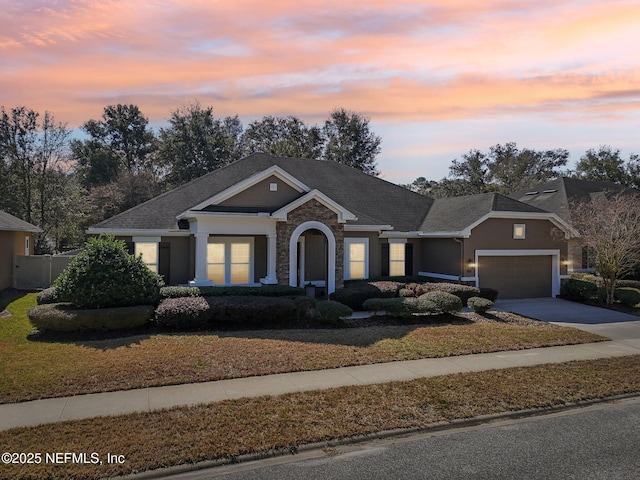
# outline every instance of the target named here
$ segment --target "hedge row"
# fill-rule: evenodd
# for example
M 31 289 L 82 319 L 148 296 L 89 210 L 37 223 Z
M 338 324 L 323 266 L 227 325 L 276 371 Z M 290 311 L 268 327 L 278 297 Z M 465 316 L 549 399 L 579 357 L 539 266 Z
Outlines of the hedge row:
M 393 298 L 397 297 L 408 298 L 417 298 L 426 293 L 438 291 L 456 295 L 464 305 L 471 297 L 482 297 L 494 302 L 498 295 L 498 291 L 490 288 L 479 288 L 465 285 L 449 283 L 436 283 L 432 282 L 420 283 L 415 282 L 405 283 L 394 281 L 380 281 L 374 282 L 361 281 L 347 283 L 344 288 L 338 289 L 332 294 L 331 298 L 343 304 L 347 305 L 354 310 L 363 310 L 365 300 L 376 298 Z
M 155 312 L 154 322 L 160 326 L 176 329 L 199 329 L 227 324 L 257 327 L 290 326 L 301 324 L 336 324 L 340 318 L 350 316 L 353 311 L 348 307 L 333 301 L 317 301 L 309 297 L 286 298 L 279 297 L 239 296 L 219 296 L 215 297 L 190 297 L 168 298 L 162 300 Z
M 55 331 L 71 332 L 80 331 L 100 331 L 129 329 L 139 327 L 149 323 L 154 316 L 154 307 L 150 305 L 142 305 L 112 308 L 92 309 L 77 309 L 68 304 L 54 304 L 42 304 L 32 308 L 28 312 L 28 316 L 32 324 L 42 332 Z
M 198 287 L 170 286 L 161 288 L 160 293 L 160 298 L 198 297 L 197 296 L 207 297 L 218 296 L 249 296 L 276 297 L 288 296 L 292 297 L 304 295 L 305 293 L 304 288 L 281 285 L 264 285 L 262 286 L 249 287 L 237 286 L 214 286 Z

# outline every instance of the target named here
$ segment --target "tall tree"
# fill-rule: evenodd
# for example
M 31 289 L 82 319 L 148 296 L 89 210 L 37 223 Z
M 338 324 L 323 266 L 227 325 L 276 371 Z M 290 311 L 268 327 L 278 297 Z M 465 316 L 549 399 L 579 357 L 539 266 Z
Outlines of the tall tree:
M 13 193 L 10 195 L 3 195 L 0 207 L 31 223 L 40 226 L 44 232 L 39 238 L 35 246 L 39 253 L 47 251 L 49 231 L 53 220 L 50 205 L 61 193 L 57 187 L 58 179 L 69 169 L 68 152 L 68 138 L 70 133 L 64 124 L 56 122 L 52 114 L 46 111 L 40 120 L 39 113 L 22 106 L 7 111 L 3 106 L 0 110 L 0 157 L 2 161 L 4 173 L 3 186 Z
M 173 111 L 169 120 L 170 127 L 161 129 L 159 134 L 160 146 L 158 154 L 159 162 L 167 167 L 166 180 L 170 186 L 180 185 L 239 159 L 241 155 L 240 139 L 243 131 L 242 124 L 238 116 L 218 119 L 214 117 L 212 107 L 203 108 L 197 102 Z
M 85 143 L 85 151 L 91 155 L 85 163 L 92 165 L 97 161 L 92 155 L 97 155 L 99 159 L 104 159 L 104 155 L 108 152 L 119 160 L 119 171 L 124 170 L 130 173 L 135 174 L 144 170 L 153 170 L 153 155 L 157 148 L 155 135 L 148 127 L 148 120 L 135 104 L 125 105 L 119 104 L 105 107 L 101 120 L 92 119 L 83 124 L 82 129 L 90 136 L 90 140 Z M 83 151 L 76 147 L 78 152 Z
M 72 142 L 72 154 L 78 165 L 78 175 L 83 186 L 89 191 L 88 200 L 91 212 L 87 219 L 90 225 L 147 200 L 160 192 L 158 178 L 162 172 L 156 158 L 157 140 L 154 133 L 148 126 L 148 120 L 136 105 L 125 105 L 119 104 L 105 107 L 101 120 L 89 120 L 81 126 L 90 139 Z M 107 208 L 103 205 L 112 205 L 114 208 Z M 110 194 L 113 198 L 104 198 Z
M 572 225 L 579 233 L 582 244 L 590 249 L 595 254 L 594 265 L 598 274 L 602 277 L 606 294 L 606 300 L 608 304 L 613 303 L 616 284 L 617 280 L 630 271 L 640 262 L 640 196 L 624 192 L 615 196 L 604 193 L 592 195 L 590 199 L 575 205 L 572 214 Z
M 495 184 L 499 192 L 507 194 L 529 186 L 548 181 L 561 176 L 564 172 L 559 168 L 566 166 L 569 156 L 569 151 L 562 149 L 539 151 L 528 149 L 518 149 L 514 141 L 503 145 L 498 144 L 490 148 L 488 164 L 490 178 Z
M 635 188 L 640 188 L 640 158 L 637 154 L 631 153 L 627 161 L 622 158 L 620 150 L 607 145 L 602 145 L 597 149 L 590 149 L 586 151 L 577 164 L 574 176 L 583 180 L 606 181 L 616 183 Z
M 322 152 L 323 140 L 320 129 L 316 126 L 308 126 L 301 120 L 295 116 L 280 117 L 266 116 L 262 119 L 252 122 L 247 128 L 242 136 L 243 151 L 244 155 L 260 152 L 276 156 L 300 158 L 319 158 Z
M 335 161 L 358 169 L 370 175 L 378 175 L 376 159 L 381 150 L 382 138 L 374 133 L 370 128 L 370 120 L 356 113 L 341 108 L 331 111 L 329 119 L 324 123 L 323 132 L 326 141 L 323 154 L 325 160 Z
M 627 174 L 620 150 L 607 145 L 602 145 L 597 149 L 591 149 L 587 150 L 577 163 L 575 172 L 577 177 L 585 180 L 606 181 L 623 184 L 625 184 L 627 179 Z
M 508 194 L 520 189 L 524 188 L 556 178 L 564 173 L 560 168 L 566 165 L 570 153 L 563 149 L 540 151 L 529 149 L 520 150 L 514 142 L 490 147 L 488 155 L 478 150 L 471 150 L 462 156 L 460 160 L 454 159 L 449 169 L 449 177 L 445 178 L 431 186 L 428 195 L 437 198 L 492 192 L 497 192 Z

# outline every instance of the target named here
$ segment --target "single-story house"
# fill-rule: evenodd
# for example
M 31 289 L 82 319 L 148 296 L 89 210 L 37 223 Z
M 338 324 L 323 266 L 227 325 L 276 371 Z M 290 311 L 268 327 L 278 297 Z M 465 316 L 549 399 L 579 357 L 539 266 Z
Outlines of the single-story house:
M 572 224 L 572 217 L 576 205 L 581 202 L 590 200 L 591 196 L 605 192 L 615 194 L 625 194 L 640 195 L 638 191 L 612 182 L 600 181 L 589 181 L 565 177 L 561 177 L 548 182 L 515 192 L 510 197 L 528 205 L 537 207 L 544 210 L 555 213 L 567 223 Z M 582 246 L 577 235 L 573 235 L 568 240 L 568 272 L 594 272 L 591 255 L 588 249 Z
M 38 227 L 20 219 L 4 211 L 0 211 L 0 291 L 4 289 L 12 286 L 13 280 L 14 255 L 26 256 L 33 255 L 34 251 L 34 235 L 43 231 Z
M 566 274 L 567 238 L 573 233 L 568 223 L 555 213 L 495 193 L 434 200 L 347 166 L 331 161 L 274 157 L 258 152 L 192 181 L 91 227 L 88 234 L 110 233 L 128 243 L 132 251 L 163 276 L 168 284 L 215 285 L 279 284 L 301 286 L 311 283 L 325 286 L 329 293 L 342 286 L 345 280 L 384 276 L 419 275 L 498 289 L 503 297 L 555 296 L 560 290 L 560 279 Z M 563 232 L 566 238 L 556 235 L 557 230 Z

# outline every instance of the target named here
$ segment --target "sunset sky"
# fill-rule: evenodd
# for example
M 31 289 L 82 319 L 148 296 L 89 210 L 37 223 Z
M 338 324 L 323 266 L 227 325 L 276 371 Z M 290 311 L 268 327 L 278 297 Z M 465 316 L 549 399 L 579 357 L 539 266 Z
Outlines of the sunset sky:
M 265 115 L 294 115 L 311 124 L 323 122 L 334 107 L 343 107 L 370 117 L 372 129 L 384 138 L 379 163 L 383 178 L 403 184 L 421 176 L 437 180 L 447 175 L 451 160 L 474 148 L 486 151 L 493 144 L 514 141 L 521 147 L 540 149 L 567 148 L 574 163 L 586 149 L 605 144 L 620 148 L 625 156 L 640 149 L 640 1 L 636 0 L 329 0 L 213 1 L 145 0 L 0 0 L 0 105 L 10 108 L 21 104 L 41 112 L 47 110 L 74 129 L 89 118 L 99 118 L 106 104 L 136 103 L 156 129 L 164 125 L 172 110 L 196 100 L 204 106 L 212 106 L 217 117 L 239 114 L 245 125 Z

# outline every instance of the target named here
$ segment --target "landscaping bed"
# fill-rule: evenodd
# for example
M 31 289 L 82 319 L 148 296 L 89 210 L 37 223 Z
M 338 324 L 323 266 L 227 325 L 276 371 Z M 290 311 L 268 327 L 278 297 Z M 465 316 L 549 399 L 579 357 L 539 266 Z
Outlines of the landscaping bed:
M 13 315 L 0 320 L 0 403 L 18 402 L 33 399 L 194 382 L 394 361 L 581 343 L 600 341 L 604 338 L 583 331 L 533 321 L 504 312 L 492 312 L 486 317 L 471 313 L 448 315 L 415 316 L 421 323 L 412 323 L 405 320 L 374 317 L 365 324 L 352 324 L 352 328 L 329 328 L 262 330 L 238 330 L 171 333 L 147 328 L 123 336 L 113 332 L 71 337 L 49 336 L 31 336 L 33 328 L 25 314 L 35 303 L 35 294 L 26 294 L 6 302 Z

